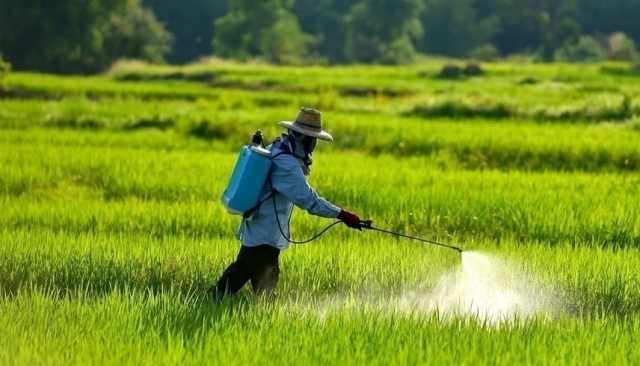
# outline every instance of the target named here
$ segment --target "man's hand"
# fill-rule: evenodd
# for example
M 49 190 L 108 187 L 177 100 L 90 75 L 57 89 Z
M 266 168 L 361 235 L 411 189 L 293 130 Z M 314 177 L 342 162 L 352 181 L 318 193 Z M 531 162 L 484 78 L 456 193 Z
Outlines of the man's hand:
M 361 221 L 359 217 L 355 214 L 344 210 L 341 210 L 341 211 L 337 217 L 337 218 L 345 223 L 348 227 L 356 229 L 361 229 Z

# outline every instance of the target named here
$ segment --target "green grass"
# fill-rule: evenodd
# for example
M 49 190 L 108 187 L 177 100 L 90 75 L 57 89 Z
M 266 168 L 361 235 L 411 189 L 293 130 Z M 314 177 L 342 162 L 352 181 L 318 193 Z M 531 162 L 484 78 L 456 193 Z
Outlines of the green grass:
M 113 292 L 104 297 L 54 300 L 47 293 L 16 297 L 2 313 L 13 315 L 0 323 L 15 342 L 21 340 L 41 352 L 34 353 L 28 348 L 2 347 L 11 352 L 11 357 L 3 357 L 4 362 L 65 364 L 70 363 L 165 363 L 176 364 L 277 362 L 286 364 L 327 363 L 425 363 L 446 364 L 503 363 L 579 363 L 584 360 L 597 364 L 612 362 L 619 364 L 637 364 L 639 356 L 633 335 L 640 331 L 637 317 L 618 322 L 601 319 L 579 321 L 564 319 L 551 324 L 541 321 L 531 321 L 525 325 L 501 327 L 495 330 L 473 322 L 444 322 L 431 318 L 423 319 L 401 314 L 388 314 L 365 310 L 334 313 L 320 319 L 315 313 L 298 314 L 283 302 L 251 302 L 247 304 L 227 304 L 217 307 L 174 294 L 152 295 Z M 5 337 L 0 344 L 5 346 L 8 341 Z M 79 317 L 84 320 L 80 323 L 75 320 Z M 20 326 L 20 331 L 11 332 Z
M 524 120 L 497 121 L 489 119 L 462 121 L 442 118 L 427 120 L 391 115 L 363 113 L 326 112 L 328 129 L 339 137 L 331 148 L 364 152 L 374 155 L 386 153 L 405 156 L 425 156 L 439 159 L 443 164 L 471 169 L 566 170 L 600 171 L 637 170 L 640 165 L 640 134 L 629 125 L 609 124 L 588 125 L 569 123 L 542 124 Z M 110 100 L 95 102 L 85 99 L 70 99 L 59 102 L 15 101 L 0 102 L 0 127 L 7 129 L 6 139 L 24 139 L 25 134 L 19 131 L 36 127 L 54 129 L 94 131 L 98 130 L 119 131 L 127 133 L 165 131 L 227 146 L 226 151 L 234 151 L 243 144 L 256 128 L 262 128 L 271 139 L 280 133 L 273 121 L 295 118 L 295 108 L 264 108 L 228 109 L 209 102 L 188 103 L 182 102 L 142 102 L 135 100 Z
M 283 276 L 277 300 L 254 299 L 246 292 L 239 298 L 215 306 L 202 297 L 202 291 L 222 267 L 221 259 L 232 257 L 235 248 L 227 241 L 185 238 L 157 240 L 136 236 L 71 235 L 30 232 L 1 233 L 5 247 L 2 272 L 15 268 L 14 278 L 27 277 L 18 290 L 0 297 L 3 362 L 71 363 L 154 362 L 172 363 L 276 361 L 286 354 L 286 363 L 392 362 L 503 363 L 579 363 L 585 360 L 613 360 L 634 364 L 639 356 L 634 337 L 640 330 L 636 311 L 640 310 L 637 266 L 638 252 L 564 247 L 560 250 L 537 245 L 493 247 L 490 243 L 477 243 L 499 255 L 510 255 L 532 270 L 541 269 L 570 300 L 566 314 L 551 322 L 541 319 L 496 326 L 473 320 L 443 320 L 415 309 L 394 308 L 403 292 L 434 281 L 438 273 L 455 264 L 455 254 L 398 242 L 391 249 L 388 240 L 353 240 L 339 244 L 327 238 L 317 245 L 292 249 L 282 262 Z
M 442 168 L 435 162 L 419 158 L 408 158 L 398 162 L 391 155 L 372 157 L 356 153 L 323 153 L 321 145 L 316 163 L 319 172 L 311 178 L 319 190 L 332 199 L 398 229 L 475 236 L 481 235 L 499 240 L 504 237 L 549 241 L 572 240 L 600 245 L 640 245 L 640 210 L 632 198 L 640 194 L 640 177 L 632 174 L 544 173 L 524 173 L 493 171 L 464 171 Z M 4 192 L 4 215 L 0 219 L 5 226 L 28 227 L 44 226 L 70 230 L 96 225 L 97 229 L 111 231 L 174 232 L 182 230 L 211 235 L 231 235 L 238 222 L 218 205 L 213 205 L 223 189 L 236 154 L 202 151 L 150 149 L 146 147 L 90 146 L 61 146 L 55 143 L 57 138 L 66 134 L 50 133 L 46 142 L 0 145 L 4 158 L 0 183 L 0 192 Z M 388 174 L 375 168 L 392 166 L 396 174 Z M 70 193 L 77 197 L 73 203 L 64 201 Z M 375 187 L 361 183 L 372 179 L 378 183 Z M 309 224 L 319 220 L 303 216 L 304 222 Z M 125 212 L 138 213 L 137 217 L 126 217 Z M 148 213 L 147 204 L 158 207 Z M 184 219 L 186 227 L 175 226 Z M 580 201 L 575 199 L 576 191 L 581 193 Z M 331 163 L 346 158 L 340 165 Z M 201 147 L 197 140 L 193 147 Z
M 638 128 L 640 89 L 636 75 L 620 72 L 626 65 L 548 65 L 488 64 L 485 76 L 453 81 L 436 78 L 441 62 L 403 67 L 365 66 L 297 68 L 211 62 L 180 67 L 121 64 L 104 76 L 74 78 L 14 72 L 8 80 L 9 91 L 0 102 L 0 364 L 247 364 L 271 362 L 281 364 L 639 364 L 637 339 L 640 333 L 640 132 Z M 529 300 L 552 296 L 555 308 L 547 314 L 495 323 L 481 317 L 435 313 L 418 303 L 406 302 L 409 296 L 428 299 L 446 274 L 464 267 L 456 252 L 373 233 L 352 231 L 341 225 L 313 244 L 292 247 L 281 256 L 282 275 L 276 298 L 255 298 L 247 288 L 236 298 L 214 305 L 204 293 L 238 251 L 234 233 L 240 218 L 226 214 L 219 199 L 240 147 L 257 127 L 273 138 L 279 133 L 276 121 L 293 118 L 301 104 L 322 107 L 326 124 L 336 138 L 335 145 L 319 144 L 310 180 L 322 195 L 369 218 L 382 227 L 457 244 L 503 263 L 536 288 Z M 292 224 L 294 238 L 308 237 L 331 221 L 296 212 Z M 506 286 L 518 286 L 520 280 L 506 276 Z

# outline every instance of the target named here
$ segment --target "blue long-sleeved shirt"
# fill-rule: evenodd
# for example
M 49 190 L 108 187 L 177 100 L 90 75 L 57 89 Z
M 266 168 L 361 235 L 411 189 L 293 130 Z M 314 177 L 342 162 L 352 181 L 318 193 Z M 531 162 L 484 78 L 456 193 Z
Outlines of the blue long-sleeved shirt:
M 341 209 L 318 195 L 316 191 L 309 185 L 302 169 L 301 161 L 291 154 L 278 154 L 283 151 L 282 142 L 276 142 L 269 147 L 273 160 L 269 179 L 263 188 L 260 199 L 266 199 L 273 191 L 273 197 L 265 200 L 250 218 L 243 219 L 237 233 L 242 245 L 250 247 L 266 244 L 281 249 L 286 249 L 289 243 L 279 230 L 273 203 L 274 198 L 278 217 L 282 231 L 286 236 L 290 237 L 289 224 L 294 205 L 304 209 L 314 215 L 329 218 L 336 218 Z

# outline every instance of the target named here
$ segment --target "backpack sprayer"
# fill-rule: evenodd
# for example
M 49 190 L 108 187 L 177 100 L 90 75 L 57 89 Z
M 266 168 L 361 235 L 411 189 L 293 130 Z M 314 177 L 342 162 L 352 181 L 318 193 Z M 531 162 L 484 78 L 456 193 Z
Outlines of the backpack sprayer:
M 271 151 L 265 148 L 262 143 L 263 140 L 262 133 L 259 129 L 253 136 L 251 144 L 242 147 L 228 184 L 222 196 L 222 202 L 229 213 L 236 215 L 242 215 L 246 217 L 256 209 L 260 202 L 260 195 L 268 179 L 273 159 L 271 155 Z
M 285 235 L 278 217 L 275 201 L 272 194 L 261 200 L 260 196 L 265 185 L 269 180 L 269 175 L 273 159 L 282 153 L 272 156 L 272 152 L 264 147 L 262 132 L 258 129 L 252 139 L 252 143 L 242 147 L 228 184 L 222 196 L 222 202 L 229 213 L 236 215 L 241 215 L 246 219 L 263 203 L 271 197 L 279 231 L 284 238 L 291 243 L 298 244 L 305 244 L 315 240 L 342 221 L 336 221 L 327 226 L 307 240 L 296 241 Z M 462 249 L 456 246 L 388 230 L 373 226 L 372 220 L 361 220 L 359 229 L 370 230 L 454 250 L 462 254 Z

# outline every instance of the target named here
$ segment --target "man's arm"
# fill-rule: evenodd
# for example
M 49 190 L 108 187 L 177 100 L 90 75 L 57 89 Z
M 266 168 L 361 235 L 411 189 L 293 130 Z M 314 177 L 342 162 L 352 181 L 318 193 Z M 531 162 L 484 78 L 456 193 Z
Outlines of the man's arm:
M 337 218 L 341 211 L 341 209 L 319 195 L 308 183 L 297 160 L 293 157 L 289 155 L 281 155 L 274 159 L 270 178 L 274 189 L 278 192 L 283 195 L 297 206 L 305 210 L 314 215 L 330 218 Z

